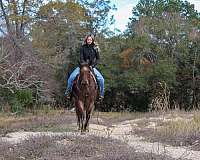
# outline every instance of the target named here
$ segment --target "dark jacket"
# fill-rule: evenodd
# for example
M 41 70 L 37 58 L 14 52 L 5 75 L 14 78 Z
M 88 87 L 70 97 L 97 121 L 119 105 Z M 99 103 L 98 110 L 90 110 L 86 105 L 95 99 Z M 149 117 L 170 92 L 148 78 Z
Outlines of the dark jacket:
M 95 67 L 97 64 L 100 58 L 99 56 L 99 52 L 97 48 L 93 47 L 95 46 L 93 45 L 84 44 L 81 48 L 80 51 L 80 62 L 83 63 L 88 63 L 93 67 Z

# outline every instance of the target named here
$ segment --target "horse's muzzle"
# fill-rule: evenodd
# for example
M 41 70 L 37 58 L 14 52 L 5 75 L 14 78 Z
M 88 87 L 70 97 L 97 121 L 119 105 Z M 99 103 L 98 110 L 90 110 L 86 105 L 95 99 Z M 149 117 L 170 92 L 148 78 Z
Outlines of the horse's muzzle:
M 81 85 L 89 85 L 89 82 L 87 81 L 81 81 Z

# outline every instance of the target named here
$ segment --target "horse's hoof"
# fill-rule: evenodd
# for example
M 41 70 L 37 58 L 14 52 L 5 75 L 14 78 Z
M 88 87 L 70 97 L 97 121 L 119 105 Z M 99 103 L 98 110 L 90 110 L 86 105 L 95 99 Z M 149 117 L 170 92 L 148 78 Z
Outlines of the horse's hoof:
M 87 133 L 85 131 L 81 131 L 81 135 L 85 135 Z
M 89 129 L 86 129 L 86 132 L 89 132 Z

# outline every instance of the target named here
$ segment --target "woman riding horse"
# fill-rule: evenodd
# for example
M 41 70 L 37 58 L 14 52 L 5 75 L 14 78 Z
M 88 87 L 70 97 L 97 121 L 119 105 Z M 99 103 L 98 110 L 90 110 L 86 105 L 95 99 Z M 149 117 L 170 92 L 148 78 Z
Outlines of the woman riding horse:
M 100 94 L 99 99 L 102 100 L 103 100 L 104 96 L 104 79 L 102 75 L 95 67 L 100 59 L 99 54 L 98 48 L 96 46 L 94 42 L 94 36 L 92 35 L 87 35 L 84 41 L 84 46 L 83 44 L 80 50 L 80 63 L 88 63 L 93 69 L 93 71 L 99 83 L 100 90 Z M 72 88 L 73 82 L 76 77 L 80 72 L 80 67 L 77 67 L 71 74 L 68 79 L 67 88 L 65 92 L 65 96 L 69 99 Z
M 87 129 L 89 132 L 89 121 L 92 110 L 93 110 L 95 101 L 97 97 L 97 93 L 98 89 L 96 79 L 96 77 L 100 85 L 100 94 L 99 99 L 102 100 L 104 96 L 104 79 L 100 72 L 95 68 L 95 67 L 99 60 L 99 54 L 98 50 L 95 46 L 94 41 L 94 39 L 92 35 L 88 35 L 85 40 L 85 44 L 81 47 L 80 52 L 80 67 L 77 67 L 71 74 L 68 80 L 67 90 L 66 90 L 65 94 L 69 99 L 70 95 L 71 90 L 72 92 L 72 86 L 73 88 L 73 97 L 76 110 L 76 112 L 78 120 L 78 125 L 81 132 L 85 132 Z

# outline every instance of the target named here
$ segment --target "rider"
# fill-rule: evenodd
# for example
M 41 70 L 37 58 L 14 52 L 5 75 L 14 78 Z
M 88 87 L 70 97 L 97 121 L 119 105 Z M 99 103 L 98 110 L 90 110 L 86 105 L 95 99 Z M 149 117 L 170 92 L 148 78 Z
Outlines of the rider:
M 100 87 L 100 95 L 99 99 L 102 100 L 104 97 L 104 79 L 102 75 L 95 67 L 97 64 L 100 58 L 99 55 L 99 50 L 97 46 L 94 42 L 94 37 L 93 35 L 89 35 L 85 37 L 84 44 L 83 44 L 80 50 L 80 63 L 89 63 L 93 69 L 95 75 L 99 83 Z M 79 73 L 80 72 L 80 68 L 78 66 L 71 74 L 68 79 L 67 88 L 65 92 L 65 95 L 68 99 L 70 96 L 70 95 L 72 88 L 73 82 L 76 77 Z

